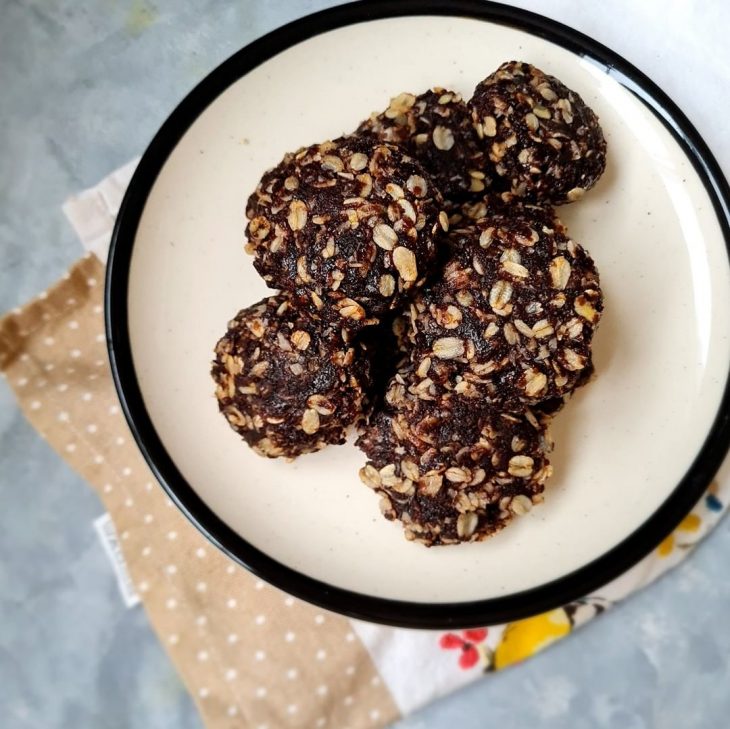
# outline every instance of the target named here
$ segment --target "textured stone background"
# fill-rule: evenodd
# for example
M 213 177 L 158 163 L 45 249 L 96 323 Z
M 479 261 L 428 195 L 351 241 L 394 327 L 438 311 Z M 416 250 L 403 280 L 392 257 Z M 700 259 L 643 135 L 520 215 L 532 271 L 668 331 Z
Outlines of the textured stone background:
M 60 211 L 67 194 L 95 183 L 111 170 L 139 154 L 176 102 L 209 70 L 251 39 L 293 18 L 336 3 L 325 0 L 238 1 L 166 0 L 0 0 L 0 312 L 18 305 L 55 281 L 80 254 L 80 247 Z M 138 608 L 126 610 L 119 599 L 110 567 L 92 529 L 92 520 L 102 512 L 96 497 L 24 422 L 5 383 L 0 383 L 0 715 L 5 729 L 192 729 L 201 726 L 195 710 Z M 519 668 L 481 682 L 400 723 L 398 729 L 435 729 L 439 727 L 530 726 L 570 729 L 620 726 L 624 729 L 726 726 L 730 708 L 730 631 L 727 624 L 730 596 L 730 523 L 726 520 L 688 562 L 662 581 L 571 638 Z M 545 0 L 513 3 L 556 17 L 611 46 L 645 71 L 681 105 L 708 141 L 726 171 L 730 171 L 730 147 L 726 135 L 726 103 L 730 86 L 730 54 L 724 34 L 730 23 L 730 7 L 726 3 L 690 1 L 587 3 Z

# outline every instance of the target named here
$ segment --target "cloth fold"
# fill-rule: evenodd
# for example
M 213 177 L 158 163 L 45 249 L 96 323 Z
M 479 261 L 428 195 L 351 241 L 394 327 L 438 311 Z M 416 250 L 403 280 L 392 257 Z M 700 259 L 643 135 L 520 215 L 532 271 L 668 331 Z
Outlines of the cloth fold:
M 289 597 L 235 565 L 202 537 L 165 496 L 137 449 L 120 410 L 106 356 L 103 322 L 104 264 L 113 222 L 134 167 L 132 162 L 95 187 L 69 200 L 63 208 L 89 251 L 54 288 L 0 320 L 0 366 L 26 416 L 46 441 L 94 487 L 112 518 L 129 573 L 153 627 L 196 702 L 208 728 L 262 727 L 381 727 L 488 672 L 505 668 L 533 655 L 660 576 L 690 553 L 693 546 L 716 525 L 730 503 L 730 465 L 726 461 L 712 486 L 670 537 L 633 569 L 588 597 L 550 612 L 507 625 L 451 632 L 401 630 L 352 621 Z

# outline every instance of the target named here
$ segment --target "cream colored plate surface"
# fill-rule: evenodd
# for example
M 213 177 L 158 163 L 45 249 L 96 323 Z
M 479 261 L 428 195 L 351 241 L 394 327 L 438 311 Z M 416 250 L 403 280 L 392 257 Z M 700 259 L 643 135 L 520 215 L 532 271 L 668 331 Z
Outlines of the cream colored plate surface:
M 221 518 L 253 545 L 286 565 L 328 583 L 375 596 L 427 602 L 466 601 L 501 596 L 551 581 L 604 554 L 645 521 L 672 491 L 702 444 L 717 410 L 730 359 L 730 282 L 724 241 L 704 188 L 678 145 L 650 112 L 600 68 L 553 44 L 512 29 L 462 18 L 419 17 L 375 21 L 328 32 L 285 51 L 233 84 L 205 110 L 181 140 L 161 172 L 148 199 L 136 239 L 130 272 L 129 321 L 133 356 L 146 406 L 164 445 L 188 482 Z M 600 116 L 609 146 L 609 167 L 599 184 L 581 203 L 560 209 L 573 237 L 591 250 L 601 274 L 607 309 L 595 341 L 596 381 L 579 393 L 555 422 L 554 478 L 548 484 L 545 503 L 486 543 L 430 550 L 405 541 L 399 527 L 380 518 L 376 497 L 356 477 L 364 458 L 351 443 L 288 463 L 264 460 L 245 447 L 218 413 L 208 369 L 214 345 L 237 310 L 263 297 L 267 291 L 243 250 L 244 202 L 263 171 L 278 162 L 284 152 L 352 130 L 360 120 L 401 90 L 419 92 L 433 85 L 451 87 L 468 97 L 476 83 L 503 61 L 514 58 L 532 62 L 578 91 Z

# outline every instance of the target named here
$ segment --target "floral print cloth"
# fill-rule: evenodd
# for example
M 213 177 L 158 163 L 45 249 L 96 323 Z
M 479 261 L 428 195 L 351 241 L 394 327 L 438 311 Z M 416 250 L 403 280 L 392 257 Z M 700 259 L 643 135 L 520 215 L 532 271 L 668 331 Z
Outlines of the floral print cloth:
M 694 508 L 677 527 L 655 550 L 627 572 L 590 595 L 548 612 L 504 625 L 488 626 L 478 629 L 441 632 L 396 630 L 363 623 L 354 623 L 356 632 L 370 652 L 402 712 L 412 711 L 433 698 L 434 686 L 438 686 L 438 695 L 442 695 L 474 680 L 483 674 L 513 666 L 543 650 L 638 590 L 652 582 L 684 559 L 723 516 L 730 501 L 730 462 L 726 461 L 715 480 Z M 420 665 L 419 677 L 426 671 L 437 678 L 425 688 L 413 685 L 412 679 L 397 668 L 403 665 Z

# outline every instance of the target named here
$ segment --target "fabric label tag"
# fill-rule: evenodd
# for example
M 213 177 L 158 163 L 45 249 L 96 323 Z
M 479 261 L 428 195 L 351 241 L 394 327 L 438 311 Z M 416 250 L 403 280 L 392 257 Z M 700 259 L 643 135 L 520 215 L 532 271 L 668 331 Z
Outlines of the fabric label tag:
M 140 603 L 140 598 L 135 589 L 127 568 L 119 543 L 115 527 L 109 513 L 104 513 L 93 522 L 94 528 L 100 540 L 104 550 L 112 565 L 117 581 L 118 589 L 127 608 L 131 608 Z

